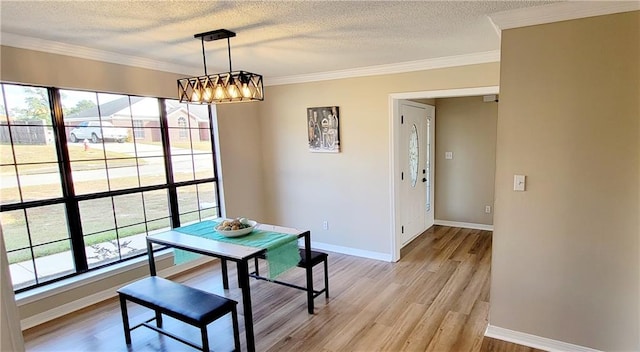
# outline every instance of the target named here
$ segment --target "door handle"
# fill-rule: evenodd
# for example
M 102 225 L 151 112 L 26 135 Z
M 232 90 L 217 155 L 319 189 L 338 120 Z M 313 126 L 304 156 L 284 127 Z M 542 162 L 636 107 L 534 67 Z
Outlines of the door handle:
M 424 178 L 423 177 L 422 182 L 426 182 L 427 180 L 428 179 Z

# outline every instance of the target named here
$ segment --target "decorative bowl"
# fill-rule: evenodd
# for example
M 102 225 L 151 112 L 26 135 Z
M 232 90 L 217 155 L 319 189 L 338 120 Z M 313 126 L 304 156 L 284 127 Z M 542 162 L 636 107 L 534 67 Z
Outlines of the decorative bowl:
M 258 224 L 256 221 L 250 220 L 246 220 L 243 224 L 249 225 L 248 227 L 236 230 L 224 230 L 218 229 L 218 227 L 214 228 L 215 231 L 221 234 L 226 237 L 238 237 L 246 235 L 252 232 L 254 229 Z

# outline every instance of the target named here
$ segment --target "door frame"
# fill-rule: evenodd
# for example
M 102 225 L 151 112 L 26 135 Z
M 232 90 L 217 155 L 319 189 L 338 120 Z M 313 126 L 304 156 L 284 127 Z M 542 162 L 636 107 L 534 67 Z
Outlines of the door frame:
M 399 173 L 401 169 L 400 164 L 400 121 L 399 100 L 418 99 L 449 98 L 451 97 L 478 96 L 499 93 L 499 86 L 486 86 L 482 87 L 438 90 L 398 93 L 392 93 L 388 95 L 389 103 L 389 149 L 390 181 L 389 188 L 391 204 L 390 209 L 390 224 L 391 260 L 394 262 L 400 260 L 400 250 L 402 245 L 399 215 L 402 209 L 399 209 L 400 183 Z M 432 191 L 435 192 L 436 178 L 434 177 L 432 184 Z M 435 175 L 435 159 L 432 166 Z M 435 201 L 432 207 L 435 215 Z

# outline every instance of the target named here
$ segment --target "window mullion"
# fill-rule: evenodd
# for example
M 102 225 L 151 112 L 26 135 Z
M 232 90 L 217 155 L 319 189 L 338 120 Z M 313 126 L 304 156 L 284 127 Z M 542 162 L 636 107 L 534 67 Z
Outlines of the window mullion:
M 166 176 L 168 188 L 169 208 L 171 223 L 171 227 L 175 228 L 180 226 L 179 208 L 178 205 L 177 189 L 174 181 L 172 157 L 170 148 L 169 127 L 166 109 L 166 101 L 163 97 L 158 99 L 160 118 L 160 131 L 164 155 L 164 163 L 166 172 Z
M 60 91 L 56 88 L 49 88 L 49 99 L 53 116 L 52 122 L 55 135 L 56 150 L 59 162 L 58 163 L 60 171 L 63 195 L 65 199 L 67 222 L 69 227 L 71 246 L 75 267 L 78 273 L 87 271 L 88 267 L 79 209 L 78 200 L 76 199 L 69 154 L 67 143 L 66 131 L 63 118 L 63 111 L 60 96 Z
M 217 162 L 218 158 L 217 154 L 216 142 L 214 131 L 213 110 L 217 107 L 214 105 L 209 105 L 208 107 L 209 131 L 209 135 L 211 143 L 212 156 L 213 160 L 213 164 L 215 183 L 216 200 L 217 210 L 217 217 L 221 216 L 221 211 L 222 207 L 221 203 L 220 194 L 218 168 Z

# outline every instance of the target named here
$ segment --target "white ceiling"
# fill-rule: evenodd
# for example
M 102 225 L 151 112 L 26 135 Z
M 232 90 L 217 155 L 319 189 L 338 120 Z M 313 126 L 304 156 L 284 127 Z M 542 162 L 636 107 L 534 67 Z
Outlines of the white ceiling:
M 271 1 L 245 2 L 217 1 L 0 1 L 1 44 L 153 68 L 191 75 L 203 75 L 201 42 L 192 35 L 222 28 L 237 32 L 237 36 L 231 39 L 233 68 L 263 74 L 267 82 L 280 78 L 398 64 L 450 58 L 477 57 L 496 62 L 499 52 L 500 38 L 489 16 L 502 16 L 516 12 L 521 15 L 527 11 L 547 5 L 552 1 L 301 1 L 293 2 Z M 209 73 L 228 71 L 226 40 L 204 42 Z

